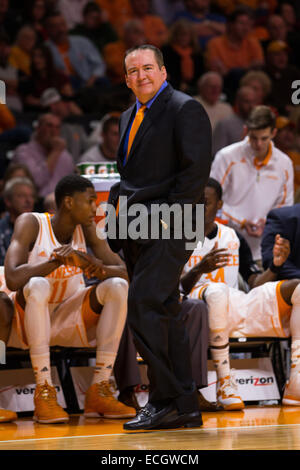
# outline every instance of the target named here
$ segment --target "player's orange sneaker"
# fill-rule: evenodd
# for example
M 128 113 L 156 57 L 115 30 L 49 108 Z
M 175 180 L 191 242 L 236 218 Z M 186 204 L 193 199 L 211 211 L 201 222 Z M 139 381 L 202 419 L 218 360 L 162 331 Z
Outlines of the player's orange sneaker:
M 10 422 L 15 420 L 17 419 L 17 415 L 15 412 L 8 410 L 7 410 L 0 408 L 0 423 Z
M 136 416 L 136 411 L 135 409 L 124 404 L 119 401 L 114 397 L 111 383 L 107 381 L 103 381 L 100 383 L 96 383 L 90 386 L 86 393 L 85 402 L 85 408 L 84 413 L 85 417 L 97 417 L 101 416 L 107 418 L 130 418 Z
M 63 423 L 69 421 L 69 416 L 57 402 L 56 392 L 54 387 L 49 385 L 47 381 L 42 385 L 38 384 L 36 387 L 34 397 L 35 410 L 34 413 L 34 420 L 38 422 L 43 424 L 56 423 Z
M 218 380 L 217 385 L 217 403 L 225 410 L 242 410 L 245 406 L 243 401 L 238 394 L 237 386 L 234 380 L 234 377 L 231 371 L 231 375 L 225 377 Z
M 290 377 L 285 387 L 284 393 L 282 401 L 282 405 L 299 406 L 300 406 L 300 371 L 293 371 L 292 369 L 290 376 Z

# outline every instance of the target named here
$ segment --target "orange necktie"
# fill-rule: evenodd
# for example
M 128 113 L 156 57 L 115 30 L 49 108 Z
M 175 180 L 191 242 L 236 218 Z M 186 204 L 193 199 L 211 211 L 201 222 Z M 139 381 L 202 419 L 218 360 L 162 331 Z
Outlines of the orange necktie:
M 126 161 L 127 161 L 132 145 L 133 142 L 137 132 L 144 118 L 146 107 L 144 104 L 143 106 L 141 106 L 137 112 L 133 121 L 129 135 L 128 142 L 128 146 L 127 150 Z
M 136 134 L 144 118 L 146 107 L 145 105 L 142 105 L 137 112 L 133 121 L 130 131 L 128 140 L 128 144 L 126 158 L 126 163 L 128 159 L 128 158 L 131 148 L 133 142 Z M 118 216 L 119 212 L 119 198 L 118 200 L 116 210 L 116 216 Z

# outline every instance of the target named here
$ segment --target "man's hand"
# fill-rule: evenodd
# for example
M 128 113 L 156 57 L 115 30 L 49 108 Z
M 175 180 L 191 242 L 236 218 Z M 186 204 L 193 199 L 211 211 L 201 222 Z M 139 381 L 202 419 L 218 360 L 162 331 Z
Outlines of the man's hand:
M 263 219 L 259 219 L 258 222 L 255 223 L 247 220 L 244 222 L 244 227 L 246 230 L 249 236 L 260 238 L 262 235 L 264 230 L 265 224 L 265 220 Z
M 55 151 L 55 152 L 59 153 L 63 152 L 66 148 L 66 143 L 64 139 L 58 136 L 52 139 L 52 144 L 51 151 Z
M 278 233 L 275 238 L 275 240 L 273 248 L 273 264 L 276 266 L 281 266 L 287 259 L 290 253 L 290 244 L 289 240 L 282 238 Z
M 209 273 L 217 269 L 224 267 L 228 264 L 230 256 L 226 248 L 217 249 L 218 244 L 216 242 L 212 250 L 204 256 L 202 260 L 197 265 L 203 274 L 205 273 Z

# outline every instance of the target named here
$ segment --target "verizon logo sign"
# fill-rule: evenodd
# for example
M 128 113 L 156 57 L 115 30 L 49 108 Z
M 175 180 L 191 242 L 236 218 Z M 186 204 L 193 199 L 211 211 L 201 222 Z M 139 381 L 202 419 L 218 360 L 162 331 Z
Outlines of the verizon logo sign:
M 247 385 L 249 384 L 255 386 L 264 386 L 274 384 L 274 379 L 272 376 L 268 377 L 256 377 L 250 376 L 252 377 L 242 378 L 238 378 L 236 379 L 236 383 L 239 385 Z
M 16 390 L 17 395 L 33 395 L 36 387 L 25 387 L 19 388 L 15 387 L 15 392 Z M 54 389 L 55 387 L 57 393 L 61 391 L 61 387 L 59 386 L 54 386 Z

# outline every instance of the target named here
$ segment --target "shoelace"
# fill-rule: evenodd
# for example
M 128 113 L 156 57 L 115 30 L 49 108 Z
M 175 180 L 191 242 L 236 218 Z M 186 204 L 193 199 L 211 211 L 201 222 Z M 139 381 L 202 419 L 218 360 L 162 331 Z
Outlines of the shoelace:
M 99 384 L 97 384 L 98 394 L 105 397 L 110 399 L 114 399 L 113 394 L 111 388 L 111 384 L 108 382 L 104 381 Z
M 47 404 L 52 407 L 57 405 L 56 400 L 56 393 L 54 387 L 51 387 L 47 384 L 41 386 L 41 390 L 38 392 L 37 396 L 41 396 L 44 401 L 45 399 L 48 403 Z
M 235 377 L 234 374 L 231 373 L 230 377 L 228 382 L 224 382 L 223 386 L 220 387 L 223 392 L 228 396 L 234 396 L 238 391 L 237 385 L 235 381 Z M 227 389 L 231 389 L 232 392 L 232 388 L 234 393 L 226 393 L 226 391 Z

